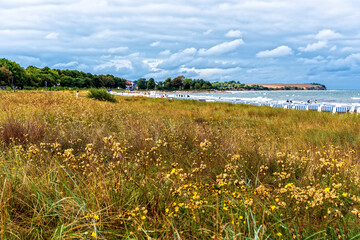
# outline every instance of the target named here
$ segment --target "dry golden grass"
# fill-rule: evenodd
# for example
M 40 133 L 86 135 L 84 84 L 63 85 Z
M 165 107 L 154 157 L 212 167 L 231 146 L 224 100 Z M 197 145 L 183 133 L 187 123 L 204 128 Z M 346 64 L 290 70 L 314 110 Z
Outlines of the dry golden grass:
M 231 239 L 360 239 L 360 221 L 359 116 L 350 114 L 340 115 L 312 112 L 302 112 L 243 105 L 160 99 L 133 98 L 117 97 L 117 103 L 104 102 L 88 99 L 83 91 L 77 99 L 74 92 L 18 92 L 0 94 L 0 235 L 2 239 Z

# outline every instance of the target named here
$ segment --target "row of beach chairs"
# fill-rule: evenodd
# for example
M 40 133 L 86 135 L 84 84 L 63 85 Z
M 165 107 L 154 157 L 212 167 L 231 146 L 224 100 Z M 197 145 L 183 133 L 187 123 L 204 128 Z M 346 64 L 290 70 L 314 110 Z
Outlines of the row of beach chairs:
M 293 109 L 298 110 L 306 110 L 323 112 L 340 113 L 348 113 L 346 112 L 355 113 L 359 113 L 360 111 L 360 106 L 342 106 L 330 105 L 310 104 L 295 104 L 275 103 L 262 103 L 264 104 L 258 103 L 254 103 L 251 105 L 255 105 L 259 106 L 262 105 L 277 108 Z
M 229 102 L 234 103 L 249 104 L 259 106 L 267 106 L 276 108 L 295 109 L 293 110 L 306 111 L 304 110 L 311 111 L 327 112 L 336 113 L 348 113 L 346 112 L 355 113 L 360 113 L 360 106 L 342 106 L 332 105 L 312 104 L 308 104 L 286 103 L 279 103 L 263 102 L 247 101 L 240 99 L 236 99 L 212 98 L 194 98 L 187 96 L 180 99 L 190 99 L 207 102 Z M 166 98 L 175 99 L 179 97 L 170 95 Z M 136 96 L 136 94 L 126 93 L 128 94 L 120 94 L 123 95 L 132 96 Z M 153 95 L 149 95 L 148 97 L 157 98 L 158 96 Z M 115 94 L 117 93 L 112 93 Z

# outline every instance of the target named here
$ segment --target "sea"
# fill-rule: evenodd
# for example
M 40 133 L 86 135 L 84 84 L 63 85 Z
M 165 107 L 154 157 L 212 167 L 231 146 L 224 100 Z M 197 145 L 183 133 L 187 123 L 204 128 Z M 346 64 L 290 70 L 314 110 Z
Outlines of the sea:
M 213 92 L 206 92 L 190 93 L 186 94 L 193 98 L 209 100 L 213 99 L 214 100 L 220 99 L 226 101 L 226 100 L 230 101 L 234 100 L 239 101 L 244 101 L 264 103 L 270 102 L 283 103 L 290 101 L 294 103 L 313 103 L 333 105 L 343 105 L 360 106 L 360 90 L 282 90 L 280 91 L 235 91 Z

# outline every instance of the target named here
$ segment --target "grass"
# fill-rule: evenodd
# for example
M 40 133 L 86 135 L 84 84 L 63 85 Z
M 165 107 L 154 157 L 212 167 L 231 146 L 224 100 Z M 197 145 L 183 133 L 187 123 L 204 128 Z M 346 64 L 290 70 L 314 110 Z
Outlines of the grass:
M 101 89 L 91 88 L 93 89 L 89 89 L 89 91 L 87 97 L 90 98 L 96 99 L 102 101 L 116 102 L 116 98 L 105 89 Z
M 360 239 L 360 217 L 359 169 L 360 138 L 358 131 L 360 124 L 359 116 L 350 114 L 336 115 L 314 112 L 303 112 L 252 106 L 223 103 L 212 103 L 178 100 L 116 97 L 117 103 L 94 100 L 67 92 L 20 92 L 0 94 L 0 235 L 2 239 L 222 239 Z

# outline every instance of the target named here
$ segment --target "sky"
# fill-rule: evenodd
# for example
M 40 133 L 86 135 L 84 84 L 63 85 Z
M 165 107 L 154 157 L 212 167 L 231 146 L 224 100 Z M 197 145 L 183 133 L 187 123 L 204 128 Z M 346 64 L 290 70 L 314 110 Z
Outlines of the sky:
M 360 89 L 360 1 L 356 0 L 194 0 L 169 0 L 165 1 L 151 0 L 0 0 L 0 58 L 6 58 L 17 62 L 25 68 L 29 65 L 62 69 L 74 69 L 95 74 L 110 74 L 130 80 L 153 77 L 157 81 L 163 81 L 169 77 L 173 78 L 180 75 L 191 78 L 200 78 L 210 81 L 227 81 L 234 80 L 243 83 L 310 83 L 314 82 L 324 84 L 330 89 Z

